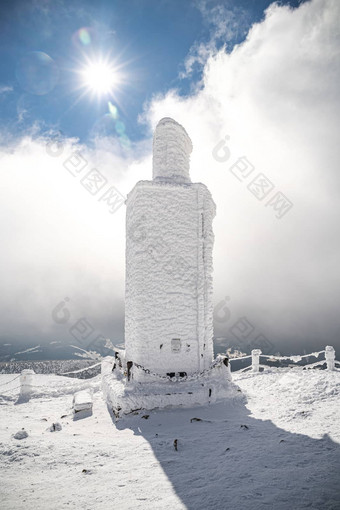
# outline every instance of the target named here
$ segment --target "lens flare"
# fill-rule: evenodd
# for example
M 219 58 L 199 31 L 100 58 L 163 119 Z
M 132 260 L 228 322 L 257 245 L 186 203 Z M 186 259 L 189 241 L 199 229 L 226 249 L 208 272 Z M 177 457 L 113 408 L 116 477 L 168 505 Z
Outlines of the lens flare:
M 112 117 L 114 119 L 118 119 L 118 110 L 116 106 L 110 101 L 108 101 L 108 105 L 109 113 Z
M 78 32 L 78 36 L 81 43 L 85 46 L 91 44 L 91 36 L 89 30 L 85 28 L 81 28 Z
M 113 90 L 115 86 L 119 81 L 118 73 L 110 63 L 103 61 L 99 61 L 95 62 L 89 62 L 81 72 L 82 76 L 83 85 L 90 91 L 100 96 L 110 94 Z
M 79 50 L 83 51 L 84 50 L 88 51 L 96 42 L 98 38 L 97 32 L 94 28 L 90 27 L 82 27 L 73 33 L 72 38 L 73 45 Z
M 120 117 L 118 107 L 110 101 L 108 101 L 108 108 L 109 112 L 103 115 L 95 121 L 94 125 L 92 126 L 91 133 L 93 137 L 98 139 L 109 138 L 113 140 L 118 141 L 122 149 L 127 150 L 131 149 L 131 142 L 129 138 L 126 133 L 126 126 L 123 121 Z
M 125 64 L 120 63 L 118 56 L 114 60 L 110 55 L 96 54 L 91 52 L 91 56 L 87 55 L 83 52 L 84 64 L 79 63 L 79 67 L 75 71 L 78 76 L 78 84 L 77 88 L 82 91 L 79 96 L 76 102 L 78 102 L 88 95 L 92 96 L 96 96 L 97 103 L 106 102 L 107 106 L 107 110 L 105 114 L 97 118 L 91 130 L 92 136 L 97 139 L 104 138 L 112 138 L 115 142 L 118 141 L 123 150 L 130 150 L 132 143 L 127 133 L 127 126 L 120 115 L 118 98 L 121 91 L 122 85 L 128 83 L 127 79 L 127 75 L 124 71 Z
M 29 52 L 20 59 L 16 67 L 16 77 L 22 89 L 31 94 L 39 95 L 43 95 L 47 94 L 53 90 L 58 81 L 59 75 L 59 68 L 52 58 L 44 52 L 36 51 L 32 52 Z

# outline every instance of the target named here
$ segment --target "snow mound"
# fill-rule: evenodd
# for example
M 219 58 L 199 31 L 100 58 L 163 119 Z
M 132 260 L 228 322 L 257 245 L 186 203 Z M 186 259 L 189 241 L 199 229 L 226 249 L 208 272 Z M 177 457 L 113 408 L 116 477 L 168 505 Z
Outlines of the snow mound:
M 74 395 L 73 402 L 73 408 L 75 413 L 86 410 L 88 411 L 92 410 L 93 403 L 92 392 L 89 390 L 83 390 L 79 392 L 78 392 Z
M 340 430 L 334 418 L 336 415 L 340 422 L 340 372 L 336 371 L 304 369 L 300 367 L 292 368 L 269 368 L 258 374 L 250 373 L 232 374 L 234 382 L 238 384 L 247 397 L 252 403 L 252 411 L 255 417 L 263 419 L 269 419 L 279 426 L 294 432 L 305 433 L 307 422 L 315 422 L 323 425 L 312 428 L 312 437 L 319 438 L 328 433 L 334 439 L 340 442 Z

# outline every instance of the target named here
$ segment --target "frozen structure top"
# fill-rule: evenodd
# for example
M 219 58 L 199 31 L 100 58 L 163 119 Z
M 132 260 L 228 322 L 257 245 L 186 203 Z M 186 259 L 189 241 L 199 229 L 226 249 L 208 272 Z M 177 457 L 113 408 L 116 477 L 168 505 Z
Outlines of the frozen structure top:
M 189 174 L 190 164 L 190 155 L 193 149 L 191 141 L 185 129 L 179 124 L 171 118 L 163 118 L 158 124 L 155 131 L 153 141 L 153 180 L 171 181 L 180 183 L 191 182 Z
M 189 174 L 189 163 L 192 143 L 185 129 L 173 119 L 164 118 L 156 126 L 153 143 L 153 181 L 139 181 L 128 195 L 126 203 L 126 284 L 125 307 L 125 351 L 117 352 L 113 364 L 114 374 L 105 387 L 114 411 L 118 413 L 138 408 L 148 408 L 179 404 L 188 405 L 213 401 L 226 395 L 224 390 L 230 390 L 227 360 L 221 357 L 213 362 L 212 252 L 214 239 L 212 224 L 215 213 L 215 204 L 205 184 L 191 182 Z

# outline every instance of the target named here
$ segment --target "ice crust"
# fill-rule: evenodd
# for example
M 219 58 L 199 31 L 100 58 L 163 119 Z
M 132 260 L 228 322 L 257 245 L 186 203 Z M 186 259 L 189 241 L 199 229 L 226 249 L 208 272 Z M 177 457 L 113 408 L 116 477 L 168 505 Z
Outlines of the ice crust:
M 138 378 L 138 368 L 134 366 L 132 378 L 129 383 L 121 372 L 115 368 L 112 376 L 112 368 L 116 362 L 113 358 L 105 357 L 102 366 L 102 390 L 108 404 L 117 418 L 141 409 L 148 410 L 176 406 L 190 407 L 214 403 L 218 401 L 230 398 L 243 398 L 237 386 L 232 382 L 230 370 L 223 362 L 223 358 L 214 366 L 204 372 L 191 377 L 171 381 L 158 377 L 154 374 L 146 374 L 142 372 Z
M 131 361 L 159 374 L 184 372 L 189 375 L 207 369 L 211 364 L 213 357 L 212 284 L 212 252 L 214 239 L 212 222 L 217 210 L 208 188 L 202 183 L 191 183 L 189 173 L 189 159 L 192 148 L 192 143 L 185 129 L 173 119 L 164 118 L 156 126 L 153 143 L 153 181 L 139 181 L 127 196 L 126 231 L 126 281 L 125 312 L 125 341 L 126 351 L 125 362 Z
M 213 357 L 212 290 L 212 251 L 214 239 L 212 228 L 212 222 L 215 215 L 215 205 L 207 188 L 202 184 L 182 184 L 171 182 L 140 181 L 127 197 L 126 284 L 125 332 L 126 360 L 131 360 L 159 373 L 184 371 L 189 374 L 209 367 Z M 180 348 L 178 352 L 172 351 L 172 339 L 180 339 Z
M 213 362 L 212 254 L 214 239 L 212 224 L 217 209 L 208 188 L 202 183 L 191 183 L 189 173 L 189 157 L 192 150 L 192 143 L 184 128 L 170 118 L 160 120 L 154 135 L 153 181 L 139 181 L 127 196 L 126 229 L 126 283 L 125 306 L 125 352 L 117 352 L 115 358 L 103 376 L 103 390 L 109 405 L 118 417 L 137 409 L 150 409 L 177 405 L 188 406 L 211 403 L 230 396 L 233 392 L 227 360 L 223 356 Z
M 153 180 L 170 180 L 178 182 L 190 182 L 189 170 L 190 164 L 190 154 L 192 151 L 192 143 L 185 129 L 179 124 L 171 118 L 163 118 L 158 124 L 154 133 L 153 146 Z

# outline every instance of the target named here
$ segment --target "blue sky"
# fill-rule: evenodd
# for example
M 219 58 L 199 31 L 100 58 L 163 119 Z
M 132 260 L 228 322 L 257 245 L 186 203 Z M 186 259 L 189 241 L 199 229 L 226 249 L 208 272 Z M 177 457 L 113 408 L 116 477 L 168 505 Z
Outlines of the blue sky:
M 0 103 L 1 113 L 1 122 L 10 132 L 21 133 L 38 121 L 41 132 L 59 129 L 66 137 L 76 137 L 85 142 L 98 133 L 117 137 L 116 124 L 108 116 L 108 101 L 117 106 L 120 123 L 117 130 L 133 141 L 146 137 L 146 127 L 137 121 L 145 103 L 149 102 L 155 94 L 176 88 L 179 95 L 186 95 L 198 84 L 201 77 L 202 66 L 197 60 L 188 76 L 183 77 L 187 57 L 201 43 L 207 45 L 214 44 L 217 49 L 226 44 L 229 52 L 238 43 L 243 41 L 251 25 L 263 18 L 264 9 L 270 4 L 269 0 L 215 1 L 149 0 L 87 1 L 10 1 L 1 3 L 0 86 L 4 92 Z M 81 81 L 77 73 L 89 57 L 94 62 L 103 56 L 120 68 L 124 75 L 124 81 L 110 94 L 94 98 L 79 88 Z M 23 66 L 26 59 L 33 59 L 38 73 L 46 74 L 49 81 L 44 92 L 39 89 L 38 74 L 31 76 L 33 70 Z M 30 52 L 42 52 L 54 60 L 44 68 Z M 289 5 L 296 6 L 299 2 L 290 1 Z

